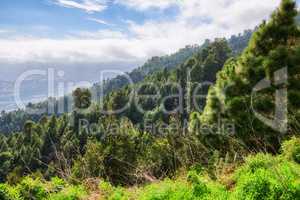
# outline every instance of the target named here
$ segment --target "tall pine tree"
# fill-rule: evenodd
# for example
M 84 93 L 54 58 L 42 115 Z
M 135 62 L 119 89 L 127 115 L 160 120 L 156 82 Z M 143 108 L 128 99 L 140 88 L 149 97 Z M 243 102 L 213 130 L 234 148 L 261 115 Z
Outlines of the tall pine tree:
M 295 18 L 297 13 L 295 0 L 282 0 L 278 9 L 272 14 L 271 18 L 268 22 L 264 21 L 253 35 L 248 46 L 241 56 L 236 60 L 229 60 L 225 65 L 222 71 L 218 74 L 216 84 L 210 88 L 209 94 L 207 100 L 207 104 L 201 119 L 202 124 L 216 125 L 221 121 L 224 123 L 233 123 L 235 126 L 235 137 L 229 137 L 226 133 L 222 136 L 222 140 L 227 142 L 229 146 L 231 141 L 238 139 L 238 140 L 248 146 L 249 149 L 256 150 L 261 149 L 274 152 L 278 150 L 281 139 L 288 134 L 295 134 L 298 130 L 298 123 L 300 115 L 300 105 L 297 100 L 300 96 L 299 78 L 300 68 L 300 40 L 299 30 L 295 22 Z M 284 105 L 284 98 L 276 102 L 276 94 L 281 89 L 287 89 L 288 93 L 288 130 L 280 133 L 278 123 L 286 123 L 283 121 L 275 121 L 278 130 L 275 130 L 260 119 L 254 114 L 257 113 L 266 118 L 272 120 L 276 114 L 274 111 L 278 109 L 278 105 Z M 258 92 L 255 88 L 260 81 L 265 79 L 266 89 Z M 287 84 L 279 84 L 280 81 L 285 79 L 284 69 L 287 69 Z M 282 73 L 278 74 L 279 69 Z M 284 96 L 284 92 L 280 94 Z

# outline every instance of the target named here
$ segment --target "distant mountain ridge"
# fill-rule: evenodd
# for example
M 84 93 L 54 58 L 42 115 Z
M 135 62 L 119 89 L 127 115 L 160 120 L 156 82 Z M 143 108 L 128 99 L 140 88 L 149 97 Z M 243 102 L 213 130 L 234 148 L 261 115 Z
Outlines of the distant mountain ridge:
M 200 50 L 205 44 L 201 46 L 197 45 L 189 45 L 173 54 L 159 57 L 157 56 L 150 59 L 143 65 L 126 74 L 132 79 L 133 83 L 137 83 L 143 80 L 148 75 L 157 71 L 161 70 L 165 68 L 167 69 L 174 68 L 181 64 L 191 56 Z M 120 75 L 116 77 L 108 80 L 103 83 L 96 83 L 93 88 L 92 90 L 95 91 L 99 91 L 99 87 L 103 87 L 103 91 L 104 95 L 105 95 L 114 90 L 119 89 L 129 84 L 129 82 L 126 75 Z
M 129 73 L 126 74 L 132 79 L 133 83 L 137 83 L 143 80 L 147 76 L 155 72 L 160 71 L 164 69 L 171 70 L 169 69 L 174 69 L 185 62 L 189 58 L 197 53 L 209 45 L 211 41 L 207 39 L 202 45 L 189 45 L 173 54 L 159 57 L 158 56 L 150 58 L 145 64 Z M 233 35 L 227 40 L 230 48 L 231 48 L 234 55 L 241 54 L 244 49 L 248 44 L 253 32 L 252 30 L 245 30 L 244 32 L 237 35 Z M 119 89 L 129 84 L 127 77 L 123 75 L 118 76 L 108 80 L 103 83 L 96 83 L 93 88 L 92 91 L 96 92 L 99 91 L 99 87 L 103 87 L 103 94 L 105 95 L 109 93 L 114 90 Z
M 189 45 L 173 54 L 159 57 L 159 56 L 154 57 L 150 59 L 143 65 L 126 74 L 132 79 L 135 84 L 145 79 L 146 76 L 150 74 L 165 69 L 173 69 L 186 61 L 190 57 L 199 51 L 208 44 L 209 40 L 207 40 L 201 45 Z M 234 55 L 240 55 L 244 49 L 247 45 L 254 30 L 245 30 L 244 32 L 236 35 L 234 35 L 227 39 L 229 46 L 232 50 Z M 127 78 L 121 75 L 107 80 L 103 83 L 95 83 L 92 89 L 93 91 L 97 92 L 99 91 L 99 87 L 103 87 L 104 95 L 110 93 L 111 91 L 119 89 L 129 84 Z M 0 110 L 4 110 L 8 104 L 11 104 L 12 98 L 9 98 L 13 92 L 13 82 L 3 81 L 0 80 Z M 44 92 L 47 88 L 42 85 L 38 85 L 43 89 L 36 89 L 33 95 L 30 89 L 23 92 L 28 96 L 36 95 L 40 91 Z M 29 82 L 25 87 L 35 88 L 37 84 L 31 85 Z M 300 13 L 296 18 L 297 23 L 300 24 Z M 5 110 L 10 110 L 15 109 L 15 106 L 10 108 Z

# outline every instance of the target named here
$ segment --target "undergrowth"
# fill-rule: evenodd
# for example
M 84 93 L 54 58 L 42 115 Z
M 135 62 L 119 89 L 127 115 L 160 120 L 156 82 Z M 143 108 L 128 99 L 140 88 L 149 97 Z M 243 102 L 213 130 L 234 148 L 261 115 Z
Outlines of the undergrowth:
M 292 200 L 300 200 L 300 165 L 299 161 L 300 153 L 300 139 L 294 138 L 282 144 L 282 154 L 276 156 L 260 153 L 255 155 L 251 155 L 246 158 L 244 163 L 240 166 L 230 175 L 227 174 L 231 180 L 231 184 L 227 185 L 218 180 L 218 176 L 215 180 L 209 176 L 208 170 L 202 169 L 198 171 L 199 167 L 194 167 L 188 172 L 184 178 L 181 177 L 174 180 L 168 179 L 149 184 L 141 187 L 130 188 L 116 187 L 105 181 L 100 181 L 97 191 L 89 191 L 82 185 L 72 185 L 57 177 L 53 178 L 48 182 L 40 178 L 26 177 L 19 183 L 14 186 L 6 184 L 0 184 L 0 200 L 75 200 L 88 199 L 89 193 L 97 192 L 99 200 L 197 200 Z

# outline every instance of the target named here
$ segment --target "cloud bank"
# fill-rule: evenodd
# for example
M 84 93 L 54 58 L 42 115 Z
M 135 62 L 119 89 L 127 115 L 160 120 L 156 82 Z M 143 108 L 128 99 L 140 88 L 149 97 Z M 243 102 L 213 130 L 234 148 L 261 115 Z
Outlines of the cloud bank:
M 168 0 L 164 1 L 142 0 L 119 0 L 114 2 L 127 6 L 138 11 L 152 9 L 165 9 L 171 6 L 177 6 L 179 11 L 177 16 L 170 20 L 147 20 L 142 24 L 138 24 L 134 22 L 128 22 L 126 30 L 122 31 L 117 30 L 105 29 L 93 32 L 79 32 L 72 35 L 68 35 L 62 39 L 40 38 L 4 39 L 0 39 L 0 63 L 19 64 L 31 62 L 46 63 L 60 63 L 65 64 L 90 63 L 115 64 L 130 63 L 134 64 L 141 63 L 152 56 L 162 55 L 172 53 L 188 44 L 199 44 L 206 39 L 212 39 L 216 37 L 226 37 L 241 32 L 246 29 L 253 28 L 260 23 L 264 19 L 268 19 L 271 13 L 279 4 L 280 0 L 209 0 Z M 92 0 L 73 1 L 69 0 L 56 0 L 62 6 L 81 9 L 87 12 L 99 12 L 106 8 L 108 1 Z M 107 22 L 99 20 L 98 23 L 104 24 Z

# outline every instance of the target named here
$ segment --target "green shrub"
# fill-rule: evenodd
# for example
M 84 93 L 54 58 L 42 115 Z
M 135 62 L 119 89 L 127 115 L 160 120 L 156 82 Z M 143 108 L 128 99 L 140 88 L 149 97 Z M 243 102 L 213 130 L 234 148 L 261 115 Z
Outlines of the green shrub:
M 99 185 L 99 187 L 102 199 L 113 200 L 120 200 L 137 199 L 132 196 L 135 194 L 128 191 L 124 188 L 118 187 L 113 187 L 110 183 L 103 181 L 101 181 Z
M 9 194 L 9 190 L 8 188 L 9 186 L 5 184 L 1 184 L 0 187 L 0 199 L 3 200 L 12 200 L 12 198 Z
M 260 154 L 248 156 L 245 160 L 245 164 L 238 169 L 235 174 L 235 179 L 237 179 L 241 176 L 248 173 L 254 173 L 258 170 L 263 169 L 270 169 L 277 161 L 274 157 L 268 154 L 266 154 L 258 153 Z
M 113 192 L 112 191 L 112 195 L 107 199 L 110 200 L 127 200 L 129 199 L 129 195 L 124 189 L 120 188 L 115 188 Z
M 272 188 L 273 184 L 269 177 L 270 175 L 266 170 L 262 169 L 259 169 L 253 173 L 246 173 L 248 174 L 242 176 L 238 181 L 237 185 L 235 189 L 236 189 L 235 199 L 240 200 L 238 199 L 251 200 L 255 200 L 259 199 L 261 200 L 265 200 L 269 199 L 272 195 Z
M 284 184 L 279 184 L 275 185 L 273 189 L 273 193 L 271 199 L 278 200 L 276 199 L 289 200 L 299 200 L 300 198 L 300 183 L 295 182 L 292 182 Z
M 263 200 L 289 200 L 300 199 L 300 183 L 299 185 L 300 177 L 300 166 L 297 164 L 281 158 L 282 157 L 273 157 L 269 155 L 258 154 L 257 156 L 251 156 L 246 159 L 246 163 L 237 171 L 235 176 L 236 180 L 236 186 L 234 191 L 232 195 L 232 199 L 254 200 L 258 199 Z
M 224 200 L 228 199 L 229 195 L 229 193 L 227 192 L 225 187 L 221 185 L 210 180 L 205 180 L 205 178 L 199 175 L 198 175 L 196 171 L 190 171 L 187 178 L 190 183 L 191 183 L 193 191 L 193 199 L 213 200 Z
M 229 199 L 230 195 L 230 193 L 226 190 L 225 186 L 215 183 L 210 183 L 209 185 L 208 183 L 208 187 L 210 191 L 210 192 L 206 194 L 203 198 L 203 200 L 225 200 Z
M 0 184 L 0 200 L 20 200 L 20 197 L 17 191 L 17 190 L 6 184 Z
M 61 191 L 66 185 L 65 181 L 57 177 L 53 177 L 52 179 L 51 177 L 51 180 L 49 184 L 49 189 L 51 192 L 55 192 L 56 193 Z
M 105 181 L 101 181 L 99 185 L 99 189 L 103 197 L 103 198 L 107 199 L 111 196 L 112 196 L 113 191 L 114 193 L 114 188 L 110 183 Z
M 79 200 L 84 199 L 85 196 L 86 198 L 87 193 L 84 187 L 82 186 L 68 186 L 58 193 L 51 194 L 48 200 Z
M 297 138 L 295 137 L 290 140 L 284 142 L 282 146 L 283 155 L 286 159 L 294 161 L 300 164 L 300 138 Z
M 141 192 L 141 194 L 139 198 L 141 200 L 189 200 L 193 199 L 192 196 L 192 190 L 187 183 L 186 183 L 182 181 L 175 181 L 173 182 L 169 180 L 166 180 L 160 183 L 152 184 L 144 188 Z
M 300 199 L 300 184 L 293 181 L 289 181 L 284 177 L 284 174 L 275 175 L 279 172 L 272 172 L 272 170 L 267 170 L 261 169 L 251 174 L 249 173 L 245 175 L 238 181 L 235 189 L 235 193 L 233 195 L 233 199 L 242 200 L 254 200 L 258 199 L 263 200 L 293 200 Z
M 48 193 L 46 189 L 46 185 L 39 179 L 33 179 L 29 177 L 25 177 L 18 186 L 17 189 L 18 189 L 21 196 L 24 200 L 40 200 L 45 199 L 48 197 Z
M 103 199 L 114 200 L 127 200 L 131 199 L 146 200 L 227 200 L 229 197 L 229 192 L 226 191 L 225 187 L 215 183 L 205 180 L 202 176 L 198 175 L 196 171 L 190 171 L 187 177 L 188 181 L 182 180 L 165 180 L 161 182 L 151 184 L 133 191 L 122 189 L 124 188 L 114 188 L 109 184 L 105 182 L 101 183 L 100 189 L 102 195 L 104 191 Z
M 202 182 L 200 177 L 197 173 L 196 171 L 190 171 L 188 174 L 187 179 L 193 186 L 193 196 L 198 197 L 200 197 L 210 192 L 207 186 L 204 182 Z

